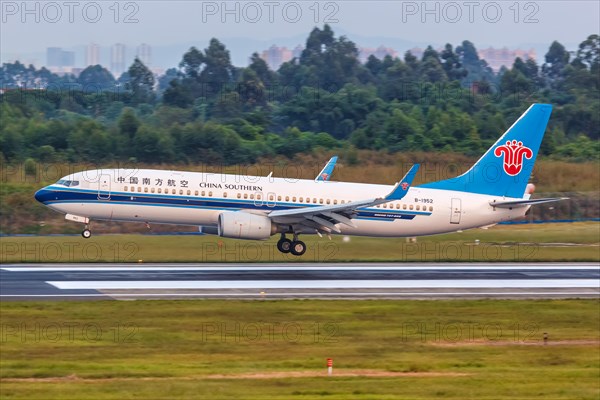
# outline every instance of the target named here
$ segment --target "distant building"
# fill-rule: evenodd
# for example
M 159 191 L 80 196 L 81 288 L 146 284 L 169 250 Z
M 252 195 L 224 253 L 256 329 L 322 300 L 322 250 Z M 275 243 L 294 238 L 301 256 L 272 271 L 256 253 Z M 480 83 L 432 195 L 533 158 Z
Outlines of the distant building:
M 47 50 L 47 61 L 46 65 L 50 71 L 58 73 L 63 72 L 70 72 L 75 64 L 75 53 L 71 51 L 66 51 L 61 48 L 57 47 L 48 47 Z
M 499 49 L 488 47 L 490 48 L 478 50 L 478 55 L 480 59 L 484 59 L 492 69 L 494 72 L 498 72 L 502 66 L 509 68 L 511 68 L 516 58 L 519 57 L 523 60 L 531 59 L 536 60 L 536 54 L 535 49 L 524 50 L 520 49 L 515 49 L 511 50 L 506 47 Z
M 147 44 L 143 43 L 137 48 L 136 57 L 148 68 L 151 64 L 152 55 L 151 46 Z
M 381 60 L 388 56 L 388 55 L 393 58 L 397 57 L 398 53 L 394 49 L 385 47 L 382 45 L 375 49 L 373 48 L 359 48 L 359 59 L 362 64 L 366 63 L 369 57 L 372 55 Z
M 276 45 L 272 45 L 269 49 L 266 50 L 261 53 L 261 57 L 268 65 L 272 70 L 277 70 L 285 62 L 289 61 L 293 58 L 293 54 L 290 50 L 285 47 L 277 47 Z
M 111 58 L 110 69 L 113 75 L 118 78 L 121 75 L 126 71 L 126 63 L 125 59 L 126 53 L 126 48 L 124 44 L 118 43 L 111 46 Z
M 98 44 L 94 43 L 90 43 L 86 48 L 85 63 L 85 67 L 90 66 L 99 65 L 100 63 L 100 47 Z

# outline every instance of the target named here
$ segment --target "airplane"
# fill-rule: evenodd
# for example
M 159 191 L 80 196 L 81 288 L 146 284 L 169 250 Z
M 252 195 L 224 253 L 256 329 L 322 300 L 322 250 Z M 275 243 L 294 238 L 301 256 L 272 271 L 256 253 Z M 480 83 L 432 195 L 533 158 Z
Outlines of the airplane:
M 91 237 L 90 220 L 100 220 L 191 225 L 198 226 L 201 232 L 236 239 L 265 240 L 276 234 L 281 235 L 276 247 L 279 251 L 299 256 L 306 252 L 306 244 L 299 239 L 300 234 L 330 235 L 335 234 L 380 237 L 415 237 L 489 226 L 523 217 L 532 205 L 561 200 L 565 198 L 531 199 L 532 187 L 528 182 L 552 109 L 549 104 L 532 104 L 524 113 L 485 153 L 466 173 L 454 178 L 412 186 L 419 164 L 413 165 L 402 179 L 392 186 L 388 185 L 310 180 L 294 180 L 284 178 L 144 169 L 95 169 L 71 174 L 35 192 L 35 199 L 54 210 L 66 214 L 65 219 L 85 224 L 82 237 Z

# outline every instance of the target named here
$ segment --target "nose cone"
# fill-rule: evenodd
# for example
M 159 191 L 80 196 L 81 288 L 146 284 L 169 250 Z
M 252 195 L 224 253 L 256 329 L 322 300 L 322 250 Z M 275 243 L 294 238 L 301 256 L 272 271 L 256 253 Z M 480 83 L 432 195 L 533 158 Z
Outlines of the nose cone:
M 34 196 L 34 197 L 37 201 L 41 203 L 45 203 L 49 198 L 51 191 L 44 187 L 36 192 Z

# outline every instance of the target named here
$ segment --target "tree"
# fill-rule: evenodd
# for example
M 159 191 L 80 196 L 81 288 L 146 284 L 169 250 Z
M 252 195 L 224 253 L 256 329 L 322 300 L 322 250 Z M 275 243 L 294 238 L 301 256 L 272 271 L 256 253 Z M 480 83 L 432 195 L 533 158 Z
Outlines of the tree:
M 182 60 L 178 66 L 183 69 L 185 76 L 189 78 L 196 79 L 200 76 L 201 69 L 204 62 L 204 56 L 202 52 L 195 47 L 191 47 L 183 56 Z
M 267 86 L 271 86 L 276 79 L 275 73 L 269 69 L 268 65 L 256 52 L 252 54 L 248 68 L 253 71 L 263 84 Z
M 211 95 L 216 95 L 222 91 L 224 87 L 233 82 L 235 69 L 231 63 L 229 51 L 226 48 L 218 39 L 212 38 L 209 43 L 209 47 L 205 49 L 203 60 L 205 65 L 204 69 L 200 72 L 200 81 L 208 86 L 211 90 Z
M 136 133 L 138 129 L 141 124 L 137 118 L 133 109 L 127 106 L 123 111 L 119 119 L 118 124 L 119 131 L 125 138 L 132 139 Z
M 112 74 L 105 68 L 99 65 L 95 65 L 93 66 L 89 66 L 83 70 L 77 79 L 77 82 L 82 86 L 82 90 L 94 92 L 104 90 L 108 90 L 114 88 L 116 81 Z
M 467 76 L 468 73 L 466 69 L 464 69 L 460 61 L 459 55 L 455 53 L 451 44 L 446 44 L 444 49 L 441 53 L 442 65 L 447 76 L 449 80 L 460 80 Z
M 568 64 L 570 56 L 569 53 L 562 44 L 554 40 L 545 56 L 545 62 L 542 66 L 542 72 L 550 85 L 553 86 L 557 86 L 564 77 L 563 71 Z
M 132 93 L 132 99 L 134 104 L 149 103 L 153 101 L 155 96 L 153 89 L 155 82 L 154 76 L 150 70 L 136 57 L 133 63 L 128 70 L 128 72 L 130 79 L 126 86 Z

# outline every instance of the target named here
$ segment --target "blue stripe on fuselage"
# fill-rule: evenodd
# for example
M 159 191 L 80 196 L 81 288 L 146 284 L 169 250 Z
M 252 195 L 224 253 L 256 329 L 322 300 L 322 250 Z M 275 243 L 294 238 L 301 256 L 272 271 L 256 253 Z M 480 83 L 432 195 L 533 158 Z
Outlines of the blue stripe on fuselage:
M 152 206 L 193 208 L 200 209 L 217 209 L 235 211 L 246 209 L 253 210 L 283 210 L 301 208 L 316 207 L 321 205 L 290 203 L 282 204 L 276 203 L 272 206 L 266 206 L 267 203 L 271 204 L 274 202 L 261 201 L 262 205 L 255 204 L 255 200 L 251 200 L 199 197 L 195 196 L 155 194 L 131 192 L 104 192 L 82 189 L 65 189 L 61 187 L 50 186 L 39 191 L 36 198 L 44 204 L 85 203 L 95 203 Z M 358 211 L 358 218 L 365 219 L 392 221 L 396 219 L 405 219 L 412 220 L 416 215 L 429 216 L 431 212 L 385 210 L 372 208 L 365 208 Z M 98 199 L 103 196 L 111 199 Z

